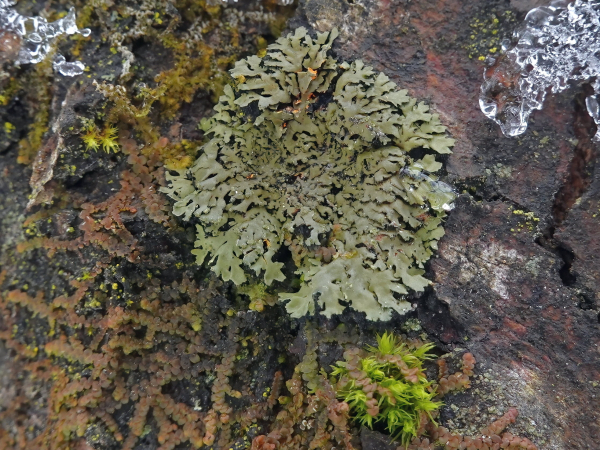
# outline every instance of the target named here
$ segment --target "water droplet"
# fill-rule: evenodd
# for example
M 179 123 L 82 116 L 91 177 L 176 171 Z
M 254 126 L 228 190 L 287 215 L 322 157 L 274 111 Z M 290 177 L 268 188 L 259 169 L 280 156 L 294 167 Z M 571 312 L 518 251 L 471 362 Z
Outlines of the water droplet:
M 63 76 L 70 76 L 70 77 L 82 74 L 85 68 L 85 66 L 79 61 L 71 62 L 67 62 L 64 56 L 60 55 L 57 55 L 53 62 L 53 68 Z

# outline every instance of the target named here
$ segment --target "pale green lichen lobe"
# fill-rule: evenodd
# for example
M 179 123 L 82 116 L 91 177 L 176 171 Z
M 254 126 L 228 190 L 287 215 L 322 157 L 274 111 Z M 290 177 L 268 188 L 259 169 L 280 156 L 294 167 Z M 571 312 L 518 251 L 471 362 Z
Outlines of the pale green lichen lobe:
M 369 320 L 389 320 L 392 309 L 402 314 L 411 308 L 405 297 L 409 290 L 422 291 L 428 284 L 423 268 L 443 235 L 444 208 L 454 200 L 454 193 L 447 189 L 437 189 L 435 173 L 443 167 L 434 155 L 449 153 L 453 140 L 445 136 L 445 128 L 424 103 L 418 103 L 382 74 L 358 61 L 338 63 L 329 53 L 338 30 L 312 37 L 301 27 L 268 47 L 265 57 L 252 56 L 237 63 L 231 73 L 237 82 L 236 88 L 226 87 L 213 116 L 201 124 L 209 139 L 192 168 L 167 177 L 171 185 L 163 190 L 175 200 L 174 213 L 188 221 L 194 216 L 198 222 L 195 254 L 199 265 L 207 263 L 217 275 L 238 285 L 245 283 L 248 271 L 264 278 L 265 284 L 284 280 L 283 263 L 275 259 L 284 246 L 291 251 L 302 284 L 298 292 L 279 294 L 291 316 L 298 317 L 314 312 L 316 302 L 324 315 L 341 314 L 347 305 L 366 314 Z M 418 160 L 410 154 L 420 148 Z

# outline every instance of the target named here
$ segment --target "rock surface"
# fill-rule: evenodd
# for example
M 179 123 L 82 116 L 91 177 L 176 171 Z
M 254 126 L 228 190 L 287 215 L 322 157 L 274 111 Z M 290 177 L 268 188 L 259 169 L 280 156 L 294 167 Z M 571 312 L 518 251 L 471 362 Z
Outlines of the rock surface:
M 477 102 L 484 65 L 476 54 L 469 58 L 472 42 L 482 38 L 477 22 L 491 22 L 490 17 L 504 18 L 508 6 L 505 2 L 483 1 L 465 2 L 449 0 L 418 2 L 306 0 L 297 15 L 297 23 L 307 22 L 317 30 L 337 25 L 348 39 L 341 38 L 336 49 L 343 58 L 361 58 L 389 75 L 398 85 L 408 88 L 411 95 L 428 99 L 458 142 L 447 162 L 448 178 L 461 188 L 463 193 L 449 219 L 437 259 L 430 265 L 435 281 L 433 296 L 442 304 L 438 312 L 433 305 L 424 314 L 450 316 L 442 319 L 420 317 L 428 330 L 443 342 L 456 344 L 460 340 L 493 375 L 505 393 L 501 402 L 516 406 L 524 419 L 521 425 L 539 439 L 533 439 L 541 449 L 594 449 L 600 437 L 600 400 L 599 321 L 600 282 L 598 254 L 600 234 L 599 185 L 597 170 L 598 144 L 590 141 L 596 130 L 581 107 L 581 85 L 561 95 L 549 97 L 543 110 L 535 114 L 529 130 L 519 138 L 507 138 L 480 113 Z M 501 21 L 498 31 L 499 39 L 511 36 Z M 521 2 L 511 2 L 511 6 L 523 12 Z
M 469 0 L 301 0 L 289 22 L 288 29 L 304 26 L 322 32 L 338 26 L 342 36 L 334 44 L 336 55 L 345 61 L 359 58 L 385 73 L 411 96 L 428 101 L 457 143 L 446 162 L 446 182 L 454 184 L 461 194 L 448 220 L 438 254 L 431 262 L 428 275 L 435 283 L 417 303 L 416 311 L 389 323 L 368 323 L 354 312 L 330 320 L 314 319 L 314 332 L 303 320 L 291 322 L 284 309 L 265 300 L 265 313 L 249 311 L 244 298 L 230 287 L 210 280 L 210 287 L 197 290 L 206 304 L 207 366 L 194 383 L 172 379 L 162 392 L 187 405 L 189 412 L 209 409 L 215 371 L 219 372 L 236 355 L 236 372 L 227 398 L 235 407 L 257 405 L 267 397 L 276 370 L 282 371 L 286 380 L 311 345 L 318 348 L 319 363 L 326 368 L 341 358 L 341 343 L 372 343 L 376 332 L 393 329 L 415 335 L 425 333 L 442 351 L 468 350 L 478 359 L 472 389 L 446 398 L 440 421 L 453 430 L 471 434 L 515 406 L 520 414 L 516 424 L 509 431 L 530 438 L 541 450 L 597 449 L 600 441 L 600 176 L 595 172 L 599 145 L 591 140 L 596 130 L 582 103 L 585 85 L 549 97 L 543 110 L 533 114 L 529 129 L 519 138 L 507 138 L 477 108 L 485 56 L 498 51 L 500 40 L 510 35 L 534 1 Z M 100 321 L 111 309 L 141 304 L 143 288 L 153 283 L 153 298 L 172 303 L 177 297 L 193 298 L 193 289 L 185 291 L 182 280 L 189 278 L 208 287 L 208 271 L 196 266 L 189 251 L 193 247 L 193 229 L 172 221 L 153 194 L 163 181 L 160 175 L 145 177 L 145 168 L 153 161 L 152 152 L 142 157 L 132 150 L 137 139 L 141 148 L 178 148 L 154 166 L 157 170 L 167 158 L 186 158 L 183 141 L 199 143 L 198 120 L 210 114 L 219 78 L 231 66 L 231 59 L 257 51 L 292 12 L 263 1 L 275 17 L 269 22 L 257 16 L 241 17 L 238 36 L 216 28 L 201 42 L 224 53 L 212 65 L 211 81 L 202 80 L 189 97 L 183 89 L 161 94 L 161 117 L 149 132 L 141 118 L 117 114 L 120 144 L 128 153 L 93 152 L 82 148 L 79 116 L 90 116 L 104 110 L 105 98 L 91 83 L 94 79 L 121 82 L 136 93 L 174 66 L 173 43 L 159 38 L 177 14 L 153 1 L 130 2 L 139 9 L 140 4 L 157 10 L 147 35 L 131 36 L 122 45 L 136 56 L 134 85 L 120 78 L 127 52 L 109 40 L 136 20 L 134 13 L 118 26 L 115 17 L 123 13 L 111 1 L 91 12 L 77 4 L 82 15 L 93 16 L 91 44 L 78 57 L 92 70 L 89 76 L 73 79 L 54 76 L 48 66 L 6 67 L 2 96 L 13 96 L 0 107 L 0 118 L 6 124 L 0 137 L 0 297 L 19 290 L 44 305 L 63 291 L 69 299 L 84 283 L 88 291 L 76 302 L 77 315 Z M 53 394 L 34 377 L 14 386 L 11 385 L 34 369 L 12 357 L 25 355 L 39 362 L 39 354 L 52 337 L 43 313 L 24 314 L 22 309 L 4 303 L 0 320 L 0 443 L 24 423 L 32 428 L 7 449 L 21 447 L 55 422 L 45 415 Z M 103 211 L 89 209 L 117 197 L 123 179 L 133 183 L 125 189 L 135 208 L 126 205 L 105 225 Z M 106 430 L 109 425 L 87 430 L 81 448 L 122 448 Z M 365 430 L 355 433 L 356 447 L 387 448 L 380 433 Z M 86 211 L 102 225 L 93 238 L 84 238 Z M 157 430 L 144 434 L 136 448 L 159 448 Z M 116 418 L 122 431 L 133 413 L 133 403 L 127 403 Z M 248 448 L 256 430 L 247 432 L 234 448 Z M 18 6 L 38 15 L 40 7 L 23 1 Z M 77 48 L 77 42 L 61 43 L 63 55 Z M 33 84 L 15 90 L 11 87 L 18 77 Z M 336 332 L 342 322 L 358 334 Z M 407 319 L 420 319 L 418 328 L 407 327 Z M 38 123 L 45 121 L 37 138 L 31 132 Z M 62 368 L 75 367 L 67 359 L 57 363 Z M 117 330 L 137 336 L 147 330 Z M 66 251 L 57 242 L 75 242 Z M 192 9 L 188 2 L 179 2 L 180 10 Z M 138 188 L 129 176 L 142 177 Z M 236 389 L 245 394 L 241 400 L 234 399 Z M 194 35 L 184 18 L 181 26 Z M 114 302 L 104 308 L 93 302 Z M 189 77 L 201 69 L 187 68 Z M 143 99 L 134 102 L 136 108 L 143 108 Z

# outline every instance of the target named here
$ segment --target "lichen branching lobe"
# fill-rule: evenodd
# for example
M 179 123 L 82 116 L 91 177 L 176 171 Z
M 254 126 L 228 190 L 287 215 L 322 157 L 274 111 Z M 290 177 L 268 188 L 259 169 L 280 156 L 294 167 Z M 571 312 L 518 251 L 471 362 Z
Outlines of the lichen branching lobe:
M 315 312 L 315 300 L 324 316 L 342 313 L 347 304 L 374 320 L 388 320 L 393 310 L 402 314 L 411 308 L 405 298 L 409 291 L 422 291 L 428 284 L 423 268 L 444 233 L 442 222 L 455 193 L 436 188 L 436 174 L 442 167 L 435 154 L 447 154 L 454 141 L 445 135 L 446 129 L 428 106 L 413 99 L 382 74 L 361 62 L 338 62 L 329 52 L 338 30 L 311 37 L 304 27 L 268 46 L 265 57 L 252 56 L 238 62 L 231 71 L 236 87 L 228 86 L 215 109 L 215 114 L 201 124 L 209 139 L 192 167 L 168 176 L 170 185 L 162 190 L 175 200 L 174 214 L 197 223 L 196 255 L 198 264 L 208 264 L 216 274 L 239 285 L 248 281 L 247 274 L 253 272 L 268 285 L 285 279 L 282 262 L 276 260 L 282 247 L 290 250 L 301 282 L 299 291 L 279 294 L 292 318 Z M 410 155 L 414 149 L 420 149 L 418 158 Z M 427 172 L 427 176 L 408 175 Z

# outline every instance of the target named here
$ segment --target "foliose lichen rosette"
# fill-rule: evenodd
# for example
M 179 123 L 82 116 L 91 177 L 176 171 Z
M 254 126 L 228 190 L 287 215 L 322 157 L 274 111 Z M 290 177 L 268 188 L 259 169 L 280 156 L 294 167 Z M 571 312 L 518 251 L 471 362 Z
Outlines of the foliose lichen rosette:
M 411 308 L 405 299 L 409 290 L 422 291 L 429 283 L 423 269 L 444 233 L 442 222 L 455 193 L 436 187 L 435 174 L 442 167 L 435 154 L 447 154 L 454 141 L 447 137 L 437 115 L 398 88 L 389 78 L 358 61 L 338 63 L 329 53 L 338 30 L 311 37 L 303 27 L 269 45 L 265 57 L 252 56 L 238 62 L 231 72 L 237 83 L 235 88 L 227 86 L 211 118 L 201 124 L 209 139 L 192 168 L 168 176 L 169 186 L 163 190 L 175 200 L 174 213 L 186 220 L 197 219 L 196 254 L 198 264 L 207 263 L 217 275 L 238 285 L 247 282 L 247 273 L 253 272 L 269 286 L 274 280 L 283 281 L 281 254 L 285 246 L 291 252 L 301 283 L 299 291 L 278 294 L 293 318 L 314 312 L 317 303 L 323 315 L 341 314 L 348 305 L 373 320 L 389 320 L 392 309 L 402 314 Z

